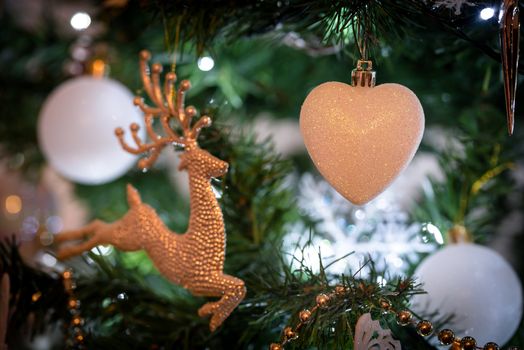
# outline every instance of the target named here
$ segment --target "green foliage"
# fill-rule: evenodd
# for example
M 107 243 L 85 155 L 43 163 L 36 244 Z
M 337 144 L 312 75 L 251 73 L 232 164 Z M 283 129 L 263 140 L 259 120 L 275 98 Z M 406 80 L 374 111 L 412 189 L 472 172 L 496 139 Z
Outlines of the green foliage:
M 356 38 L 366 40 L 368 48 L 378 48 L 378 40 L 395 38 L 410 32 L 430 29 L 443 31 L 467 41 L 491 55 L 496 54 L 484 41 L 457 28 L 471 24 L 476 13 L 469 15 L 467 5 L 463 9 L 464 15 L 453 18 L 450 14 L 451 10 L 444 8 L 437 9 L 431 1 L 403 0 L 378 1 L 370 0 L 333 1 L 292 0 L 282 1 L 278 0 L 200 1 L 197 5 L 194 1 L 182 0 L 173 1 L 163 0 L 149 0 L 143 2 L 144 6 L 166 24 L 166 38 L 171 44 L 178 33 L 183 42 L 193 42 L 199 54 L 213 46 L 223 38 L 230 42 L 246 36 L 260 35 L 272 31 L 295 31 L 301 33 L 312 33 L 324 39 L 326 43 L 338 42 L 343 43 L 348 41 L 348 36 L 359 24 L 367 28 Z M 492 5 L 490 1 L 476 1 L 477 6 Z M 354 54 L 359 51 L 354 47 Z
M 517 135 L 510 139 L 505 134 L 503 99 L 498 52 L 498 25 L 495 20 L 478 22 L 477 10 L 492 1 L 479 1 L 475 7 L 465 7 L 463 16 L 451 16 L 450 11 L 432 9 L 427 1 L 266 1 L 154 1 L 132 1 L 124 8 L 101 11 L 96 19 L 112 28 L 96 39 L 109 45 L 110 76 L 142 95 L 137 68 L 137 52 L 146 47 L 167 67 L 171 62 L 177 23 L 182 23 L 177 68 L 178 78 L 190 78 L 193 84 L 188 100 L 213 117 L 215 126 L 202 132 L 201 145 L 231 165 L 227 176 L 213 183 L 221 197 L 228 238 L 226 270 L 246 281 L 248 297 L 217 332 L 210 335 L 207 324 L 195 312 L 204 301 L 163 279 L 144 252 L 114 253 L 106 258 L 90 255 L 93 271 L 78 279 L 78 293 L 89 331 L 89 348 L 143 349 L 156 345 L 165 349 L 236 348 L 265 349 L 269 343 L 277 341 L 284 326 L 296 322 L 297 312 L 314 304 L 314 297 L 341 282 L 355 293 L 331 305 L 308 325 L 292 348 L 350 348 L 354 323 L 360 314 L 370 311 L 395 331 L 405 348 L 427 348 L 427 344 L 411 330 L 398 329 L 390 319 L 381 315 L 376 307 L 379 297 L 398 289 L 398 280 L 383 288 L 376 283 L 376 275 L 364 280 L 356 276 L 331 276 L 323 271 L 318 275 L 302 264 L 294 271 L 279 250 L 283 236 L 299 217 L 293 202 L 292 186 L 285 179 L 293 170 L 292 164 L 276 155 L 268 141 L 256 142 L 253 134 L 239 132 L 228 124 L 242 122 L 269 110 L 274 117 L 298 117 L 301 102 L 311 87 L 328 80 L 348 81 L 358 51 L 353 37 L 356 18 L 368 25 L 367 37 L 378 73 L 378 82 L 397 82 L 410 87 L 420 98 L 425 110 L 427 126 L 447 131 L 459 148 L 433 147 L 430 129 L 422 149 L 438 155 L 444 174 L 442 181 L 434 179 L 420 204 L 411 214 L 416 220 L 432 222 L 444 232 L 456 223 L 465 224 L 478 241 L 490 238 L 510 207 L 506 195 L 516 187 L 507 169 L 522 157 L 522 134 L 517 117 Z M 7 68 L 0 71 L 0 133 L 2 158 L 24 154 L 27 175 L 34 178 L 42 161 L 36 142 L 36 120 L 41 104 L 52 89 L 69 76 L 63 71 L 74 39 L 57 33 L 49 19 L 38 31 L 21 28 L 6 12 L 0 12 L 0 65 Z M 77 186 L 77 193 L 91 210 L 91 216 L 113 222 L 126 212 L 125 184 L 130 181 L 172 230 L 182 233 L 187 225 L 189 203 L 172 187 L 164 168 L 144 174 L 134 172 L 121 179 L 102 186 Z M 15 328 L 22 324 L 31 312 L 35 314 L 35 330 L 40 331 L 46 316 L 52 315 L 51 322 L 66 319 L 65 298 L 60 279 L 26 267 L 11 250 L 1 250 L 2 265 L 11 271 L 17 306 Z M 213 56 L 216 66 L 211 72 L 199 72 L 194 61 L 202 52 Z M 409 282 L 408 289 L 392 301 L 398 309 L 407 304 L 407 296 L 419 290 Z M 29 301 L 35 290 L 43 293 L 37 304 Z M 216 108 L 233 118 L 216 120 Z M 518 256 L 523 245 L 517 238 L 514 246 Z M 311 171 L 310 159 L 300 170 Z M 524 339 L 522 326 L 515 339 Z
M 140 349 L 150 348 L 169 349 L 241 349 L 245 348 L 264 349 L 270 343 L 279 339 L 282 328 L 287 324 L 296 324 L 298 312 L 314 305 L 317 294 L 333 291 L 334 283 L 344 286 L 348 292 L 343 297 L 333 299 L 327 308 L 320 310 L 303 329 L 297 341 L 290 348 L 305 348 L 313 346 L 323 349 L 338 348 L 351 348 L 354 324 L 360 315 L 367 312 L 386 323 L 391 322 L 392 318 L 382 313 L 379 302 L 381 298 L 387 298 L 396 309 L 406 308 L 410 295 L 421 292 L 408 280 L 397 280 L 384 287 L 376 282 L 377 275 L 372 274 L 368 279 L 359 278 L 358 273 L 353 276 L 329 276 L 323 268 L 317 275 L 308 267 L 302 264 L 295 270 L 286 262 L 278 247 L 259 256 L 259 270 L 245 274 L 244 278 L 249 291 L 248 297 L 215 333 L 209 333 L 207 320 L 198 317 L 197 310 L 205 300 L 190 296 L 188 292 L 167 282 L 159 275 L 144 275 L 137 269 L 126 267 L 120 262 L 120 253 L 108 259 L 92 254 L 88 255 L 95 274 L 76 278 L 75 296 L 81 301 L 80 313 L 86 322 L 86 345 L 88 349 L 109 349 L 113 348 Z M 15 277 L 14 294 L 19 296 L 18 303 L 31 309 L 41 320 L 51 311 L 53 316 L 51 320 L 67 318 L 67 296 L 62 288 L 62 281 L 47 274 L 27 267 L 21 260 L 15 248 L 0 250 L 0 256 L 5 270 Z M 18 326 L 29 316 L 25 308 L 17 312 Z M 27 281 L 19 285 L 21 275 L 34 281 L 33 287 L 29 289 Z M 37 304 L 30 302 L 33 292 L 43 293 Z
M 468 229 L 475 239 L 481 241 L 493 235 L 494 229 L 500 222 L 506 204 L 505 199 L 513 187 L 512 178 L 505 176 L 506 172 L 514 167 L 512 160 L 516 157 L 515 151 L 510 148 L 513 139 L 508 139 L 504 124 L 494 129 L 491 121 L 494 115 L 503 120 L 499 112 L 486 105 L 482 105 L 474 109 L 466 110 L 459 116 L 456 134 L 460 143 L 448 144 L 445 150 L 440 151 L 440 164 L 442 168 L 445 181 L 433 179 L 431 189 L 426 190 L 424 200 L 413 212 L 414 217 L 421 221 L 431 221 L 439 227 L 442 232 L 446 232 L 454 225 L 463 225 Z
M 46 330 L 50 322 L 58 322 L 69 317 L 65 307 L 69 297 L 64 289 L 62 280 L 56 273 L 47 273 L 34 268 L 25 263 L 19 253 L 17 244 L 13 238 L 0 241 L 0 277 L 7 273 L 10 280 L 9 320 L 7 332 L 8 340 L 12 340 L 22 335 L 22 326 L 27 326 L 27 319 L 32 319 L 29 328 L 31 337 Z

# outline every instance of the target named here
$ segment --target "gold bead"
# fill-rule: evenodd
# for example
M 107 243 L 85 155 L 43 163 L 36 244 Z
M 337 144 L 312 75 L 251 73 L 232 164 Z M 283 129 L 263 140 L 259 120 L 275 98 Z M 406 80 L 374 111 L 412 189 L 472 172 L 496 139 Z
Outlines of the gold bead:
M 142 60 L 148 60 L 152 57 L 151 56 L 150 52 L 146 50 L 142 50 L 139 55 Z
M 68 303 L 69 310 L 70 309 L 74 309 L 79 307 L 80 303 L 77 299 L 70 299 Z
M 469 336 L 468 336 L 461 338 L 461 345 L 464 350 L 472 350 L 476 349 L 476 341 L 473 337 Z
M 346 293 L 346 289 L 345 287 L 341 285 L 337 285 L 335 288 L 335 294 L 338 296 L 344 296 Z
M 271 350 L 282 350 L 283 348 L 281 344 L 273 343 L 272 343 L 269 348 Z
M 438 334 L 438 339 L 442 345 L 448 345 L 452 344 L 455 338 L 455 335 L 453 331 L 449 329 L 442 329 Z
M 292 339 L 296 337 L 296 333 L 295 332 L 292 328 L 293 327 L 286 327 L 284 330 L 284 335 L 286 338 L 287 339 Z
M 72 290 L 76 288 L 76 285 L 72 279 L 65 279 L 64 282 L 64 287 L 67 292 L 71 292 Z
M 74 326 L 78 326 L 82 325 L 83 321 L 83 319 L 79 316 L 78 315 L 73 317 L 72 321 L 71 321 Z
M 461 342 L 459 338 L 456 338 L 453 342 L 449 349 L 450 350 L 462 350 L 462 347 Z
M 72 271 L 68 270 L 67 270 L 63 272 L 62 277 L 67 280 L 68 279 L 72 278 Z
M 37 302 L 40 298 L 42 295 L 43 294 L 39 291 L 35 292 L 32 296 L 32 302 Z
M 84 338 L 85 337 L 81 334 L 77 334 L 79 335 L 76 335 L 75 340 L 80 343 L 81 342 L 83 342 Z
M 310 319 L 311 315 L 311 313 L 310 311 L 306 309 L 307 310 L 302 310 L 299 314 L 299 318 L 302 322 L 306 322 Z
M 379 300 L 380 307 L 385 310 L 388 311 L 391 307 L 391 305 L 389 301 L 385 299 L 384 300 L 383 298 Z
M 493 342 L 489 342 L 484 345 L 483 350 L 499 350 L 499 348 L 498 344 L 497 344 Z
M 406 326 L 410 324 L 412 317 L 412 313 L 406 310 L 401 310 L 403 311 L 399 311 L 396 316 L 397 320 L 397 323 L 402 326 Z
M 419 322 L 416 327 L 417 328 L 417 332 L 422 336 L 429 336 L 433 331 L 433 326 L 431 322 L 426 320 L 423 320 Z
M 325 294 L 319 294 L 316 298 L 316 303 L 320 308 L 326 307 L 329 301 L 329 296 L 328 296 Z

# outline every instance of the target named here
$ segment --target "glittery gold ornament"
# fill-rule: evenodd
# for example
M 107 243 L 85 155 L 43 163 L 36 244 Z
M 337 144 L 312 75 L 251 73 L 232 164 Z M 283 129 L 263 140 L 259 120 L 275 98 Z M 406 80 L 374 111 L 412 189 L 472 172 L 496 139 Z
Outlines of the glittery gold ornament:
M 271 350 L 281 350 L 283 349 L 282 345 L 276 343 L 272 343 L 269 348 Z
M 468 336 L 461 338 L 461 344 L 463 349 L 466 350 L 472 350 L 476 349 L 477 345 L 476 341 L 473 337 L 469 336 Z
M 423 321 L 418 322 L 416 327 L 419 334 L 420 335 L 425 337 L 430 335 L 433 331 L 433 327 L 432 323 L 426 320 L 421 320 Z
M 296 333 L 293 329 L 292 327 L 286 327 L 284 330 L 284 335 L 286 338 L 287 339 L 292 339 L 296 337 Z
M 412 313 L 406 310 L 401 310 L 403 311 L 399 311 L 396 316 L 397 320 L 397 323 L 402 326 L 406 326 L 409 325 L 412 319 Z
M 346 288 L 345 287 L 341 285 L 337 285 L 335 288 L 335 294 L 338 296 L 344 296 L 346 292 Z
M 328 82 L 320 85 L 311 91 L 303 103 L 300 115 L 300 126 L 306 147 L 315 165 L 328 182 L 341 194 L 352 203 L 360 205 L 370 201 L 384 190 L 410 162 L 416 152 L 424 131 L 424 115 L 422 107 L 416 95 L 410 89 L 398 84 L 385 84 L 374 86 L 374 73 L 371 69 L 371 61 L 360 61 L 353 73 L 353 86 L 338 82 Z M 363 63 L 367 63 L 369 68 L 363 69 Z
M 330 299 L 328 298 L 330 297 L 325 294 L 319 294 L 316 298 L 316 302 L 319 307 L 326 307 Z
M 191 209 L 188 230 L 183 234 L 172 233 L 164 224 L 153 208 L 141 201 L 139 194 L 130 184 L 127 189 L 127 197 L 130 208 L 124 217 L 112 224 L 96 220 L 81 229 L 62 233 L 56 237 L 58 242 L 80 239 L 89 234 L 89 240 L 78 245 L 62 247 L 57 255 L 62 259 L 77 255 L 101 244 L 111 244 L 123 251 L 133 251 L 144 249 L 160 272 L 171 281 L 186 288 L 194 295 L 210 297 L 220 297 L 218 301 L 205 303 L 197 313 L 202 317 L 211 316 L 210 325 L 211 332 L 218 328 L 244 298 L 246 291 L 243 280 L 223 273 L 225 253 L 225 230 L 222 212 L 211 186 L 211 178 L 223 176 L 227 172 L 228 164 L 200 148 L 197 141 L 200 130 L 210 125 L 211 119 L 205 115 L 192 124 L 192 119 L 197 113 L 193 106 L 184 107 L 184 95 L 190 87 L 189 81 L 183 80 L 175 91 L 176 75 L 171 72 L 166 74 L 163 90 L 160 83 L 162 68 L 161 64 L 153 64 L 150 71 L 147 63 L 150 58 L 149 52 L 143 51 L 140 55 L 140 67 L 144 89 L 156 107 L 147 106 L 140 97 L 133 102 L 145 113 L 145 126 L 152 143 L 143 143 L 138 135 L 139 127 L 136 123 L 129 126 L 136 147 L 129 146 L 123 139 L 124 131 L 119 127 L 115 132 L 123 148 L 131 154 L 147 154 L 138 163 L 139 167 L 146 169 L 154 163 L 164 147 L 175 144 L 183 147 L 179 169 L 189 173 Z M 153 118 L 158 118 L 165 134 L 159 136 L 153 128 Z M 183 134 L 178 134 L 172 126 L 172 122 L 178 123 Z
M 484 345 L 483 350 L 499 350 L 499 348 L 498 344 L 497 344 L 493 342 L 489 342 Z
M 388 300 L 384 299 L 380 299 L 379 301 L 380 307 L 386 311 L 389 311 L 391 308 L 391 304 Z
M 442 329 L 438 334 L 438 340 L 440 341 L 441 345 L 448 345 L 452 344 L 455 339 L 455 335 L 453 331 L 449 329 Z
M 460 340 L 461 339 L 455 339 L 449 348 L 449 350 L 463 350 L 462 347 Z
M 310 311 L 306 309 L 301 311 L 300 311 L 299 315 L 299 319 L 303 322 L 307 322 L 310 318 L 312 315 L 311 311 Z

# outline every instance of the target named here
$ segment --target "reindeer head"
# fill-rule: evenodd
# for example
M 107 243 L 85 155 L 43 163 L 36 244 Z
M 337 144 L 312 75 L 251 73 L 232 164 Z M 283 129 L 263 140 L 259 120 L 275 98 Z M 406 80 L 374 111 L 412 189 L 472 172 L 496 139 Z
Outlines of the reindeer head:
M 199 173 L 208 178 L 224 176 L 228 169 L 228 163 L 215 157 L 205 150 L 200 148 L 196 148 L 180 154 L 181 161 L 179 165 L 179 170 L 187 170 L 191 174 Z
M 133 139 L 136 144 L 135 148 L 128 145 L 123 138 L 124 132 L 122 128 L 118 128 L 114 131 L 122 146 L 127 152 L 138 155 L 146 154 L 137 164 L 142 169 L 147 169 L 153 165 L 163 148 L 169 145 L 178 145 L 183 147 L 184 151 L 181 156 L 180 170 L 186 170 L 190 172 L 201 172 L 203 176 L 217 177 L 226 173 L 228 164 L 212 155 L 199 147 L 197 139 L 201 129 L 211 125 L 211 119 L 207 116 L 203 116 L 192 124 L 193 117 L 198 113 L 194 106 L 185 107 L 184 98 L 186 91 L 190 89 L 190 82 L 186 80 L 181 81 L 177 89 L 175 89 L 176 74 L 172 72 L 167 73 L 164 78 L 163 90 L 161 87 L 160 76 L 162 72 L 162 66 L 158 63 L 153 64 L 150 69 L 148 62 L 151 56 L 148 51 L 141 51 L 140 56 L 140 69 L 144 90 L 156 107 L 147 106 L 141 97 L 135 97 L 134 102 L 144 113 L 146 131 L 152 142 L 144 144 L 138 135 L 139 127 L 136 123 L 131 124 L 130 129 Z M 164 135 L 157 134 L 153 127 L 153 122 L 155 118 L 159 119 Z

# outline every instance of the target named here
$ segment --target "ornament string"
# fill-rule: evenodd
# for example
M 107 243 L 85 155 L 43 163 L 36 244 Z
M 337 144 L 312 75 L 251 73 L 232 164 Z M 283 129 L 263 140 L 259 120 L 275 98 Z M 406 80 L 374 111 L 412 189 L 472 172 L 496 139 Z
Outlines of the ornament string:
M 76 287 L 76 283 L 73 277 L 73 271 L 70 269 L 64 271 L 62 275 L 64 287 L 69 296 L 68 302 L 67 306 L 71 314 L 71 320 L 68 328 L 69 332 L 69 337 L 67 340 L 67 347 L 70 349 L 86 349 L 84 344 L 85 336 L 82 328 L 84 321 L 80 314 L 80 302 L 77 298 L 74 291 Z
M 281 340 L 277 343 L 273 343 L 269 346 L 269 350 L 283 350 L 286 344 L 298 339 L 300 330 L 309 322 L 315 314 L 328 307 L 331 302 L 338 298 L 347 298 L 351 292 L 350 288 L 341 285 L 337 285 L 332 292 L 318 294 L 316 298 L 316 303 L 314 307 L 300 311 L 298 316 L 299 320 L 298 324 L 294 327 L 288 326 L 283 329 Z M 398 325 L 403 326 L 414 326 L 421 337 L 429 337 L 434 331 L 433 322 L 416 317 L 408 310 L 403 309 L 399 311 L 394 309 L 390 301 L 385 298 L 381 298 L 377 305 L 372 306 L 380 309 L 385 313 L 394 315 Z M 478 346 L 476 340 L 470 336 L 466 336 L 461 338 L 457 337 L 451 329 L 442 329 L 437 333 L 437 337 L 441 345 L 451 345 L 451 349 L 476 350 L 476 349 L 489 350 L 499 350 L 499 345 L 493 342 L 489 342 L 482 346 Z M 518 347 L 510 347 L 511 350 L 518 350 Z
M 362 24 L 363 19 L 356 18 L 352 25 L 352 30 L 355 43 L 359 52 L 360 59 L 366 61 L 368 60 L 368 51 L 367 53 L 368 45 L 368 35 L 366 26 Z
M 171 41 L 172 42 L 167 18 L 165 14 L 164 8 L 161 6 L 162 21 L 164 30 L 164 45 L 168 53 L 172 55 L 171 69 L 169 70 L 174 74 L 176 70 L 177 60 L 177 54 L 179 46 L 180 39 L 181 25 L 182 19 L 185 13 L 185 9 L 182 15 L 178 16 L 177 17 L 174 32 L 174 36 L 173 45 L 171 45 Z

